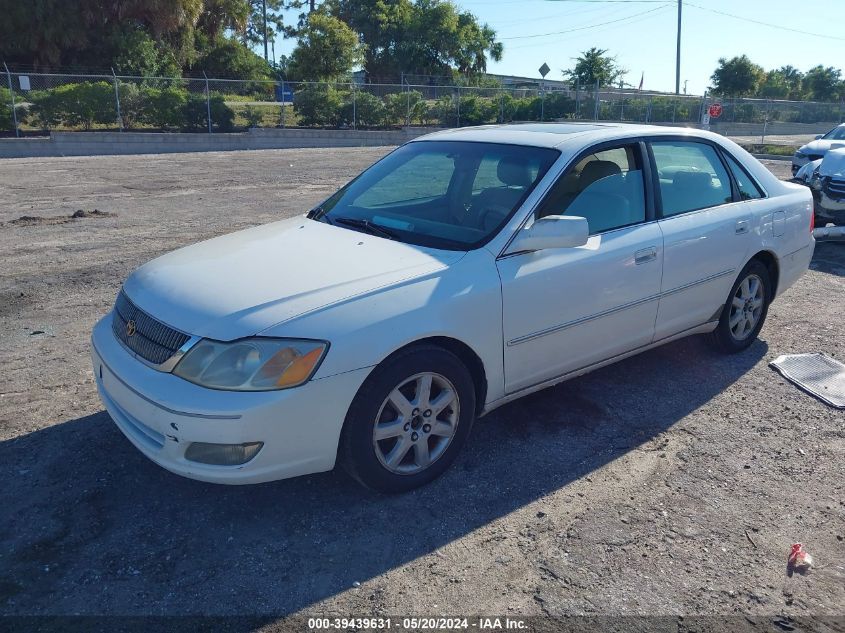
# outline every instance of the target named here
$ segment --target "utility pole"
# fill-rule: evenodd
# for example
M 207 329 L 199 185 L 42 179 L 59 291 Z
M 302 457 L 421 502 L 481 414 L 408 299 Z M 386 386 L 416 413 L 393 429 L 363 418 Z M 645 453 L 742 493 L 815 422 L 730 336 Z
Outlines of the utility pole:
M 267 9 L 266 0 L 262 0 L 263 24 L 263 30 L 264 56 L 265 62 L 269 61 L 268 51 L 267 26 Z
M 678 13 L 677 36 L 676 67 L 676 95 L 680 94 L 680 75 L 681 59 L 681 42 L 682 20 L 682 0 L 678 0 Z

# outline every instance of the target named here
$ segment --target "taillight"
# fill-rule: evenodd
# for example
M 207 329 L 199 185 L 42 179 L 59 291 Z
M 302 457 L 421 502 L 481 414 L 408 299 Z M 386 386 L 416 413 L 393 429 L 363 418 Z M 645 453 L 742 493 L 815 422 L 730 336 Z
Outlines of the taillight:
M 815 226 L 815 216 L 814 209 L 811 209 L 810 218 L 810 233 L 812 234 L 814 230 Z

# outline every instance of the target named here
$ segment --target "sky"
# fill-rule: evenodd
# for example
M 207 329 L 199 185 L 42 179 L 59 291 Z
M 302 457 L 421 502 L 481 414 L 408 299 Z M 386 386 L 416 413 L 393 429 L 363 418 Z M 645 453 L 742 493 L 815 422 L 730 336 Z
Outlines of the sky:
M 572 66 L 579 53 L 591 47 L 606 49 L 628 73 L 624 80 L 636 87 L 643 76 L 643 90 L 674 91 L 677 23 L 677 0 L 456 0 L 455 4 L 493 27 L 505 48 L 502 62 L 488 62 L 488 73 L 539 77 L 538 69 L 545 61 L 551 68 L 548 79 L 562 79 L 561 70 Z M 767 70 L 789 64 L 805 71 L 818 64 L 845 69 L 845 0 L 683 0 L 681 90 L 700 95 L 710 86 L 710 78 L 720 58 L 745 54 Z M 289 53 L 295 44 L 293 40 L 278 40 L 275 49 L 277 55 Z

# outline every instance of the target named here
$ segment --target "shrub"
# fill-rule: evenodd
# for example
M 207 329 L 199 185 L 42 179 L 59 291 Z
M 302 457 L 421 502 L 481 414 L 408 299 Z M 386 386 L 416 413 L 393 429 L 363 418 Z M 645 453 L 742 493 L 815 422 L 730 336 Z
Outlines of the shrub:
M 12 114 L 11 99 L 11 94 L 8 89 L 0 87 L 0 131 L 13 130 L 14 128 L 14 122 Z M 18 115 L 21 116 L 22 111 L 18 109 Z
M 243 112 L 243 116 L 246 121 L 247 127 L 250 128 L 259 127 L 263 120 L 263 112 L 254 106 L 248 105 Z
M 443 126 L 448 127 L 455 126 L 457 121 L 457 113 L 456 106 L 451 95 L 444 95 L 437 100 L 431 110 L 432 117 Z
M 546 94 L 544 110 L 544 116 L 545 120 L 552 120 L 574 116 L 575 112 L 575 101 L 561 92 L 552 92 Z
M 422 120 L 427 107 L 422 95 L 419 91 L 407 91 L 409 92 L 393 93 L 385 96 L 384 100 L 388 123 L 403 125 L 408 125 L 415 120 Z
M 490 99 L 477 96 L 478 95 L 469 95 L 460 99 L 460 125 L 479 125 L 496 121 L 498 119 L 499 111 L 498 104 Z
M 382 100 L 370 93 L 357 90 L 353 93 L 346 93 L 341 115 L 344 122 L 350 125 L 354 124 L 358 127 L 370 127 L 384 125 L 387 117 L 387 110 Z
M 47 131 L 61 124 L 71 127 L 82 127 L 89 131 L 95 123 L 117 125 L 117 115 L 113 84 L 105 82 L 66 84 L 51 90 L 29 92 L 28 99 L 31 105 L 28 110 L 31 122 Z
M 340 91 L 329 85 L 313 84 L 307 84 L 295 92 L 294 105 L 294 110 L 300 118 L 300 124 L 306 126 L 339 126 L 344 120 L 342 112 L 346 95 L 346 91 Z
M 143 115 L 143 122 L 163 130 L 170 128 L 180 128 L 186 126 L 185 110 L 188 99 L 188 94 L 184 89 L 171 87 L 166 88 L 144 87 L 143 94 L 145 105 Z
M 146 96 L 138 85 L 133 83 L 120 83 L 118 89 L 120 101 L 120 111 L 122 124 L 124 128 L 130 129 L 134 127 L 143 120 L 145 111 L 147 107 Z
M 31 124 L 44 130 L 49 130 L 59 125 L 62 120 L 62 113 L 60 107 L 60 100 L 54 91 L 46 90 L 41 90 L 37 91 L 31 91 L 28 98 L 30 105 L 28 109 L 28 120 Z
M 541 111 L 541 101 L 540 97 L 524 97 L 515 100 L 515 109 L 513 119 L 519 121 L 532 121 L 540 119 Z
M 191 93 L 182 109 L 183 115 L 183 123 L 186 129 L 191 131 L 204 130 L 208 129 L 208 112 L 210 108 L 212 127 L 220 131 L 230 131 L 234 125 L 234 111 L 227 106 L 222 95 L 211 94 L 209 104 L 204 94 Z
M 105 82 L 72 84 L 58 87 L 54 90 L 59 100 L 59 107 L 61 114 L 62 122 L 71 127 L 82 126 L 86 131 L 91 129 L 94 124 L 116 124 L 117 116 L 113 83 Z

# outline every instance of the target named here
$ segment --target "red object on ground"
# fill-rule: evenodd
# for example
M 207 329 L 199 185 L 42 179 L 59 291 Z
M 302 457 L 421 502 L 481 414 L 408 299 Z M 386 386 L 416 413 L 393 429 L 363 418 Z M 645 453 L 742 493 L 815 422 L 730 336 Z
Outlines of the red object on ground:
M 797 568 L 809 568 L 812 564 L 812 556 L 804 550 L 801 543 L 796 543 L 792 545 L 788 560 L 788 564 L 792 567 Z
M 720 117 L 723 111 L 723 106 L 719 103 L 714 103 L 709 106 L 708 111 L 711 118 L 716 118 Z

